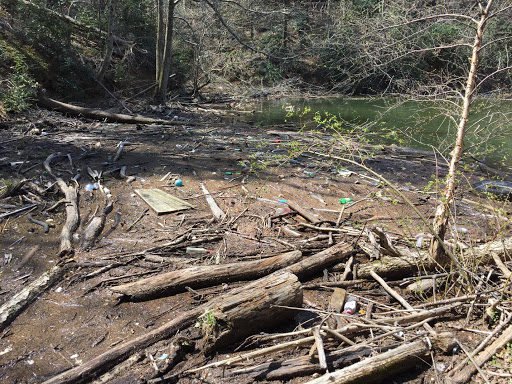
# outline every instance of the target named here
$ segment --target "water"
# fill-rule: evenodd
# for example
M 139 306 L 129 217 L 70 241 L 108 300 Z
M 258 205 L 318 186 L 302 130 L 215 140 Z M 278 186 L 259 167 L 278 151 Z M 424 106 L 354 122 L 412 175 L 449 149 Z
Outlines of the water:
M 457 116 L 458 106 L 450 101 L 401 101 L 390 98 L 366 99 L 342 98 L 323 98 L 321 99 L 284 99 L 276 101 L 265 101 L 258 105 L 254 121 L 261 126 L 280 125 L 286 122 L 294 124 L 296 128 L 315 129 L 323 126 L 314 122 L 315 111 L 322 117 L 326 112 L 336 116 L 336 120 L 341 122 L 340 130 L 357 136 L 362 135 L 373 144 L 394 144 L 423 149 L 437 148 L 447 156 L 453 144 L 458 120 Z M 512 100 L 483 99 L 473 103 L 471 118 L 468 125 L 465 156 L 472 156 L 493 166 L 506 169 L 512 166 Z M 311 111 L 303 115 L 305 106 Z

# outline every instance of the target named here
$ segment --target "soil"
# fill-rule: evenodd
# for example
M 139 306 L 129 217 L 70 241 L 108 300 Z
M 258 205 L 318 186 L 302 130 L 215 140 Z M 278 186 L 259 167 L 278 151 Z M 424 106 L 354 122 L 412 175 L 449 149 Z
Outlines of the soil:
M 175 318 L 178 314 L 242 283 L 231 283 L 142 302 L 122 302 L 108 287 L 190 265 L 234 262 L 274 255 L 291 249 L 289 245 L 317 236 L 318 231 L 300 228 L 301 239 L 285 237 L 279 228 L 287 222 L 293 226 L 303 222 L 299 217 L 287 216 L 270 221 L 270 217 L 286 206 L 279 199 L 293 200 L 329 222 L 336 223 L 341 207 L 339 198 L 350 197 L 356 204 L 346 206 L 341 223 L 361 230 L 365 227 L 381 226 L 395 241 L 410 245 L 416 243 L 419 234 L 428 232 L 423 222 L 390 189 L 364 170 L 304 155 L 289 155 L 289 149 L 298 138 L 292 133 L 275 134 L 276 127 L 262 128 L 240 121 L 180 110 L 163 111 L 184 124 L 173 127 L 108 123 L 70 117 L 44 110 L 36 110 L 1 124 L 0 129 L 0 177 L 5 183 L 28 179 L 44 190 L 40 195 L 31 189 L 0 200 L 1 214 L 35 202 L 32 217 L 52 225 L 48 233 L 28 219 L 27 211 L 0 221 L 1 276 L 0 303 L 4 303 L 37 277 L 58 263 L 59 235 L 66 218 L 63 206 L 49 212 L 49 208 L 62 198 L 53 178 L 42 167 L 43 161 L 52 153 L 70 154 L 53 163 L 55 173 L 67 181 L 79 172 L 81 228 L 104 206 L 104 195 L 100 190 L 86 191 L 84 186 L 94 183 L 86 169 L 102 171 L 101 185 L 111 191 L 115 209 L 107 218 L 105 230 L 91 251 L 77 250 L 74 256 L 77 266 L 24 310 L 0 335 L 0 382 L 5 383 L 40 383 L 63 371 L 87 361 L 114 346 Z M 446 168 L 429 157 L 413 152 L 407 154 L 376 148 L 365 159 L 365 164 L 396 184 L 428 219 L 434 214 L 437 198 L 433 176 L 442 178 Z M 488 241 L 510 232 L 510 223 L 497 217 L 492 207 L 506 217 L 512 210 L 512 203 L 493 200 L 472 193 L 468 185 L 488 176 L 467 163 L 458 194 L 457 223 L 448 236 L 470 244 Z M 171 349 L 172 339 L 147 348 L 136 362 L 104 383 L 141 383 L 159 376 L 153 366 Z M 194 205 L 195 209 L 157 216 L 134 191 L 139 188 L 159 188 Z M 249 375 L 230 376 L 225 368 L 216 368 L 178 378 L 179 383 L 250 383 L 255 380 Z M 251 350 L 240 339 L 240 344 L 206 357 L 201 351 L 189 352 L 183 361 L 172 367 L 171 372 L 181 372 L 235 352 L 236 348 Z M 305 307 L 327 310 L 332 289 L 306 289 L 304 293 Z M 318 322 L 318 315 L 299 311 L 293 320 L 277 329 L 261 330 L 272 333 L 296 330 Z M 205 184 L 229 219 L 223 222 L 214 222 L 199 183 Z M 441 326 L 488 330 L 480 309 L 475 311 L 470 328 L 459 315 Z M 387 302 L 386 294 L 372 283 L 348 288 L 362 297 Z M 395 382 L 426 382 L 434 379 L 435 371 L 422 368 L 395 378 Z M 173 249 L 156 251 L 142 257 L 133 254 L 176 239 L 188 233 L 191 237 Z M 250 366 L 272 359 L 308 354 L 309 345 L 289 352 L 276 353 L 245 364 Z M 309 254 L 327 248 L 329 239 L 300 243 L 304 253 Z M 311 278 L 310 283 L 336 280 L 342 273 L 339 266 Z M 482 338 L 476 331 L 459 330 L 457 336 L 473 348 Z M 206 254 L 186 254 L 186 244 L 206 248 Z M 198 331 L 192 327 L 181 332 L 179 336 L 195 340 Z M 127 143 L 117 161 L 113 161 L 120 140 Z M 493 362 L 498 365 L 511 364 L 510 356 L 504 355 Z M 126 165 L 126 176 L 133 176 L 131 183 L 114 170 Z M 307 382 L 311 375 L 284 380 L 291 383 Z M 101 264 L 125 263 L 100 273 Z M 354 241 L 344 234 L 335 236 L 336 241 Z M 173 185 L 176 178 L 183 179 L 183 187 Z M 360 263 L 369 259 L 363 254 L 356 256 Z M 449 366 L 453 357 L 438 360 Z M 508 379 L 491 377 L 494 383 Z M 186 125 L 190 121 L 199 122 L 199 126 Z M 120 224 L 113 228 L 117 216 Z M 411 303 L 420 302 L 410 297 Z

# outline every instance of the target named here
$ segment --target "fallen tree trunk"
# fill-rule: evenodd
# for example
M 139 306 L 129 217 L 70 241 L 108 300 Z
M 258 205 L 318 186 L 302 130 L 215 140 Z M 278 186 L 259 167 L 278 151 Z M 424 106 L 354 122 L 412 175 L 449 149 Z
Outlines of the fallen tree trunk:
M 212 346 L 221 346 L 244 337 L 253 332 L 271 327 L 288 319 L 294 312 L 282 306 L 302 306 L 302 291 L 300 283 L 295 275 L 285 272 L 277 272 L 238 288 L 234 289 L 219 297 L 184 313 L 167 323 L 157 328 L 109 349 L 86 363 L 64 372 L 44 382 L 44 384 L 63 384 L 82 383 L 100 375 L 132 354 L 174 334 L 179 330 L 198 322 L 201 326 L 202 331 L 208 338 L 208 344 Z
M 364 360 L 332 373 L 328 373 L 316 379 L 307 382 L 307 384 L 341 384 L 356 383 L 379 382 L 388 377 L 398 372 L 403 371 L 417 364 L 424 364 L 425 358 L 429 355 L 430 350 L 427 344 L 423 341 L 415 341 L 417 342 L 408 343 L 373 357 Z
M 56 179 L 57 184 L 65 196 L 66 206 L 66 221 L 61 231 L 60 240 L 61 242 L 58 256 L 65 256 L 74 254 L 74 249 L 72 243 L 72 238 L 80 223 L 80 217 L 78 201 L 78 191 L 77 187 L 69 185 L 60 177 L 56 176 L 51 169 L 51 162 L 56 158 L 62 156 L 59 152 L 48 156 L 43 165 L 47 172 Z
M 402 253 L 403 248 L 400 248 L 402 255 L 401 257 L 393 257 L 385 256 L 380 259 L 373 262 L 358 266 L 356 273 L 357 278 L 366 279 L 370 279 L 372 270 L 381 276 L 392 278 L 398 278 L 406 276 L 411 276 L 411 274 L 420 270 L 430 271 L 435 269 L 439 265 L 424 252 L 411 251 L 406 254 Z M 473 266 L 484 265 L 493 260 L 493 255 L 502 258 L 503 256 L 512 252 L 512 237 L 506 239 L 489 242 L 466 250 L 461 262 L 465 265 L 472 264 Z
M 318 253 L 310 256 L 292 265 L 283 269 L 296 275 L 301 279 L 302 279 L 333 265 L 340 262 L 354 254 L 355 254 L 355 250 L 351 244 L 343 243 L 339 243 Z
M 72 115 L 78 115 L 94 119 L 105 120 L 112 122 L 140 124 L 156 124 L 174 126 L 179 126 L 184 125 L 184 123 L 168 120 L 151 118 L 140 115 L 132 115 L 112 113 L 101 110 L 77 106 L 61 102 L 47 97 L 42 93 L 39 94 L 38 104 L 43 107 L 55 110 Z M 199 123 L 187 122 L 186 125 L 199 125 Z
M 64 274 L 68 269 L 69 264 L 58 264 L 34 280 L 0 307 L 0 330 L 3 330 L 7 326 L 33 301 L 41 294 L 59 280 L 61 279 Z
M 133 282 L 112 287 L 110 289 L 115 292 L 123 294 L 130 300 L 144 300 L 163 296 L 181 291 L 187 287 L 196 288 L 207 287 L 234 281 L 247 280 L 258 278 L 269 274 L 277 270 L 287 266 L 299 260 L 302 256 L 301 251 L 292 251 L 272 257 L 254 261 L 246 262 L 232 263 L 221 265 L 195 266 L 188 268 L 173 271 Z

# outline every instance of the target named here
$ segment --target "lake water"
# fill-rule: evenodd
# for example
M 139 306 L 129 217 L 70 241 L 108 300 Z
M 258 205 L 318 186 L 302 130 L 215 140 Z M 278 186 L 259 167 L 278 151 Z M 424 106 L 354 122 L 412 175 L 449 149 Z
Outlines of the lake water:
M 326 113 L 334 115 L 341 124 L 341 131 L 356 135 L 364 133 L 369 141 L 376 144 L 393 144 L 424 149 L 431 149 L 433 145 L 447 155 L 455 137 L 458 120 L 456 114 L 459 106 L 449 101 L 402 101 L 391 98 L 361 99 L 351 98 L 321 98 L 319 99 L 283 99 L 276 101 L 264 101 L 257 105 L 254 121 L 262 126 L 279 125 L 287 122 L 306 129 L 322 128 L 322 124 L 317 124 L 314 120 L 315 112 L 324 117 Z M 493 166 L 506 169 L 512 167 L 512 100 L 483 99 L 473 103 L 471 118 L 468 126 L 465 156 L 471 155 Z M 311 111 L 303 115 L 305 106 Z

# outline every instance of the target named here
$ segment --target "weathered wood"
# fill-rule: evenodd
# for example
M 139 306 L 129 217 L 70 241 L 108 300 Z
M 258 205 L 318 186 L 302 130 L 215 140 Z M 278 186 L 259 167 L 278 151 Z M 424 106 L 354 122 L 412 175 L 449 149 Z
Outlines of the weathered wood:
M 196 266 L 169 272 L 133 282 L 112 287 L 110 289 L 118 293 L 125 295 L 130 300 L 140 300 L 154 298 L 184 290 L 186 286 L 193 288 L 207 287 L 229 282 L 259 278 L 296 262 L 302 257 L 301 251 L 293 251 L 260 260 L 245 262 L 232 263 L 220 265 Z
M 483 351 L 475 357 L 473 358 L 473 362 L 469 362 L 467 366 L 460 371 L 456 371 L 454 375 L 446 380 L 447 383 L 454 384 L 462 384 L 466 383 L 470 380 L 472 375 L 490 359 L 502 348 L 510 342 L 512 341 L 512 325 L 510 325 L 498 338 Z
M 272 361 L 252 367 L 248 369 L 241 369 L 230 372 L 232 375 L 248 373 L 251 377 L 257 380 L 286 380 L 292 378 L 309 375 L 315 373 L 320 373 L 326 371 L 320 367 L 316 358 L 309 356 L 301 356 L 301 357 L 289 359 L 281 361 Z M 359 361 L 361 357 L 369 356 L 373 352 L 373 348 L 367 345 L 358 345 L 344 349 L 331 352 L 326 354 L 326 358 L 329 369 L 335 369 L 340 368 L 355 361 Z
M 157 214 L 157 215 L 185 210 L 190 209 L 195 207 L 189 203 L 185 201 L 156 188 L 151 189 L 136 189 L 134 192 L 142 198 Z
M 225 214 L 222 210 L 217 204 L 206 187 L 202 182 L 200 185 L 206 200 L 216 220 L 220 220 L 224 219 L 225 215 Z
M 384 256 L 379 260 L 373 262 L 360 265 L 356 271 L 357 278 L 367 279 L 371 278 L 370 271 L 374 271 L 381 276 L 385 276 L 389 278 L 400 278 L 404 276 L 409 276 L 414 272 L 419 270 L 430 271 L 435 269 L 438 264 L 433 261 L 424 251 L 409 250 L 407 253 L 402 246 L 399 250 L 403 257 L 392 257 Z M 512 236 L 503 240 L 497 240 L 471 248 L 465 251 L 464 260 L 464 264 L 484 265 L 490 262 L 495 255 L 501 258 L 506 254 L 512 252 Z
M 292 265 L 283 269 L 297 275 L 300 278 L 304 278 L 335 264 L 342 261 L 356 252 L 351 244 L 339 243 L 318 253 L 310 256 Z
M 303 217 L 307 220 L 314 224 L 317 224 L 321 222 L 321 219 L 317 216 L 311 212 L 301 206 L 295 202 L 291 201 L 287 201 L 288 206 L 295 211 L 301 216 Z
M 68 269 L 69 264 L 58 264 L 37 278 L 17 293 L 0 307 L 0 330 L 4 329 L 8 325 L 34 300 L 47 289 L 60 279 Z
M 416 364 L 425 364 L 425 359 L 429 354 L 429 348 L 424 341 L 416 341 L 416 342 L 405 344 L 396 348 L 354 364 L 332 373 L 328 373 L 316 379 L 307 382 L 307 384 L 338 384 L 359 383 L 380 382 L 384 379 L 398 372 L 406 370 Z
M 283 308 L 283 306 L 302 306 L 302 291 L 300 283 L 295 275 L 285 272 L 277 272 L 230 291 L 223 295 L 193 309 L 183 313 L 172 320 L 153 330 L 111 348 L 85 363 L 64 372 L 44 382 L 44 384 L 67 384 L 82 383 L 100 375 L 132 354 L 157 342 L 173 335 L 179 330 L 193 324 L 198 321 L 203 324 L 203 332 L 211 332 L 209 341 L 210 345 L 222 345 L 244 337 L 251 333 L 270 327 L 276 324 L 281 323 L 294 314 L 293 311 Z M 207 325 L 214 325 L 210 329 Z
M 51 163 L 55 158 L 63 156 L 59 153 L 55 153 L 48 156 L 43 164 L 48 173 L 56 179 L 57 184 L 65 196 L 66 204 L 66 220 L 61 232 L 60 238 L 61 242 L 60 245 L 59 256 L 66 256 L 74 253 L 74 249 L 72 243 L 72 237 L 74 233 L 78 228 L 80 222 L 80 218 L 78 200 L 78 187 L 69 185 L 62 179 L 54 174 L 51 168 Z
M 208 349 L 214 349 L 222 348 L 240 339 L 260 331 L 283 323 L 296 313 L 292 310 L 283 307 L 301 307 L 303 302 L 302 288 L 297 276 L 288 272 L 279 271 L 232 291 L 232 294 L 225 297 L 218 301 L 214 301 L 209 305 L 205 305 L 205 312 L 209 312 L 216 320 L 216 326 L 212 334 L 208 336 Z
M 112 113 L 106 111 L 95 109 L 82 107 L 58 101 L 47 97 L 42 93 L 41 93 L 38 100 L 38 104 L 43 107 L 55 110 L 72 115 L 77 115 L 93 119 L 106 120 L 112 122 L 126 123 L 143 124 L 154 124 L 176 126 L 180 126 L 184 124 L 175 121 L 151 118 L 140 115 L 132 115 Z M 199 123 L 187 122 L 187 125 L 199 125 Z

